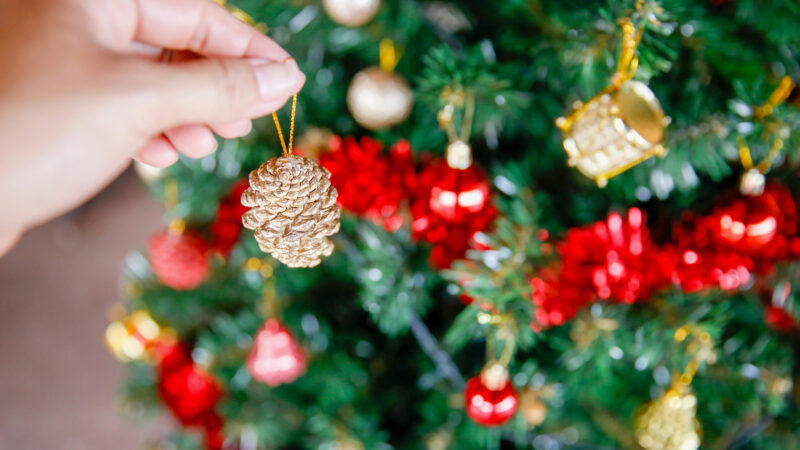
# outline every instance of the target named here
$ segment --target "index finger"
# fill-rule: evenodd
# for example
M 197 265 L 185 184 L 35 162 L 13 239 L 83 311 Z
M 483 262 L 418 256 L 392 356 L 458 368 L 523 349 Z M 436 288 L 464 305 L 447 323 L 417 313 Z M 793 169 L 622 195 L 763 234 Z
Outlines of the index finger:
M 140 42 L 165 48 L 179 50 L 188 50 L 205 56 L 222 57 L 240 57 L 279 60 L 284 60 L 290 56 L 285 50 L 267 36 L 233 16 L 222 6 L 210 0 L 131 0 L 136 4 L 137 24 L 133 38 Z

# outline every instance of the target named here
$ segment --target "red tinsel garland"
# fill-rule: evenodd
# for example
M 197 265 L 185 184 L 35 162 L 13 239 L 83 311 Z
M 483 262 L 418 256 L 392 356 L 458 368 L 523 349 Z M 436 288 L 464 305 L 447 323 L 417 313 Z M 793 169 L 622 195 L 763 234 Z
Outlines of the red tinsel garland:
M 800 255 L 800 239 L 798 235 L 798 213 L 790 192 L 784 186 L 770 185 L 760 197 L 738 197 L 717 208 L 708 216 L 693 217 L 687 214 L 674 230 L 674 241 L 658 247 L 650 238 L 644 214 L 637 208 L 629 209 L 625 219 L 618 213 L 611 213 L 605 221 L 570 230 L 557 248 L 561 258 L 561 266 L 542 270 L 530 280 L 533 289 L 532 300 L 537 307 L 535 327 L 560 325 L 575 316 L 581 308 L 597 299 L 629 303 L 646 300 L 671 283 L 678 285 L 687 293 L 713 287 L 729 290 L 737 289 L 750 283 L 754 274 L 765 274 L 771 271 L 774 263 Z M 767 318 L 779 328 L 787 329 L 789 321 L 778 311 L 770 310 Z
M 341 207 L 356 214 L 363 215 L 379 223 L 383 223 L 388 230 L 395 231 L 403 225 L 403 219 L 399 214 L 400 205 L 416 186 L 416 177 L 413 158 L 409 143 L 403 139 L 392 147 L 388 155 L 383 153 L 383 144 L 379 141 L 365 136 L 359 141 L 352 137 L 341 138 L 334 135 L 329 142 L 329 151 L 320 155 L 320 164 L 331 172 L 331 182 L 338 192 L 338 202 Z

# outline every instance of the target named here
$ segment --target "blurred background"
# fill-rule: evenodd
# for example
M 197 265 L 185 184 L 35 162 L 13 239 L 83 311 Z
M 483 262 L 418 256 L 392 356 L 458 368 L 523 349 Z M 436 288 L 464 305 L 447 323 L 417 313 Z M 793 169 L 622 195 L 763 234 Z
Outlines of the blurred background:
M 129 171 L 80 209 L 27 232 L 18 244 L 0 260 L 0 395 L 4 402 L 0 412 L 0 448 L 17 449 L 63 449 L 140 448 L 147 438 L 159 435 L 159 422 L 167 426 L 171 419 L 152 421 L 143 426 L 121 412 L 115 401 L 124 369 L 105 348 L 102 337 L 108 323 L 107 310 L 119 297 L 120 268 L 126 252 L 143 244 L 152 233 L 161 227 L 161 206 L 149 198 L 145 185 Z

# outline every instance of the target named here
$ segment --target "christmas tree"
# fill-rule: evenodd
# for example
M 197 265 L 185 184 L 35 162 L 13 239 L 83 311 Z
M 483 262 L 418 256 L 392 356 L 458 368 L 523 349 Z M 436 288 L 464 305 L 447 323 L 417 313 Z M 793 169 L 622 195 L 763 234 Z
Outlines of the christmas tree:
M 177 420 L 175 434 L 159 444 L 167 448 L 317 448 L 321 449 L 446 448 L 796 448 L 800 439 L 798 276 L 800 272 L 800 183 L 797 178 L 800 114 L 792 80 L 800 80 L 800 4 L 790 0 L 461 1 L 299 0 L 240 0 L 226 5 L 236 16 L 259 26 L 292 54 L 309 79 L 293 104 L 258 123 L 248 138 L 221 142 L 217 154 L 198 160 L 185 159 L 166 170 L 140 172 L 165 209 L 165 230 L 126 259 L 123 306 L 116 311 L 106 337 L 112 352 L 131 368 L 123 402 L 131 411 L 166 410 Z

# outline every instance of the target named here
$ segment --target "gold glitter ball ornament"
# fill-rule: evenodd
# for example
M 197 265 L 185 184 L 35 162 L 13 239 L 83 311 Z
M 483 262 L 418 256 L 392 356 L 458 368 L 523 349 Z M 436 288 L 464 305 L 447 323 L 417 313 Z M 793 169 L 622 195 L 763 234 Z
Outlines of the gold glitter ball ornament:
M 333 21 L 343 26 L 356 27 L 363 25 L 372 20 L 379 10 L 380 4 L 380 0 L 323 0 L 323 6 L 326 12 Z
M 669 121 L 655 95 L 645 83 L 629 80 L 621 84 L 618 89 L 607 90 L 585 104 L 578 104 L 576 110 L 568 117 L 561 117 L 555 123 L 563 132 L 563 146 L 568 155 L 568 165 L 576 167 L 586 176 L 595 180 L 600 187 L 604 187 L 610 178 L 656 155 L 663 156 L 666 152 L 662 144 L 665 134 L 664 130 Z
M 372 130 L 384 129 L 402 122 L 409 116 L 413 105 L 413 95 L 410 87 L 403 77 L 392 71 L 388 71 L 377 66 L 364 69 L 355 75 L 349 86 L 347 94 L 347 105 L 354 119 L 363 127 Z
M 659 398 L 647 406 L 646 410 L 638 417 L 636 424 L 636 439 L 640 446 L 648 450 L 693 450 L 699 448 L 701 433 L 700 425 L 696 417 L 697 399 L 689 386 L 679 385 L 672 388 Z
M 520 411 L 528 424 L 532 429 L 542 424 L 545 420 L 547 416 L 548 410 L 546 403 L 542 402 L 541 394 L 532 389 L 527 389 L 522 395 L 520 401 Z
M 252 208 L 242 218 L 244 227 L 255 231 L 255 237 L 262 251 L 269 253 L 281 262 L 290 267 L 313 267 L 319 264 L 322 256 L 329 256 L 333 250 L 333 244 L 327 237 L 339 231 L 340 210 L 336 203 L 337 192 L 330 182 L 330 172 L 314 161 L 297 155 L 290 155 L 271 159 L 249 174 L 250 187 L 242 194 L 242 205 Z

